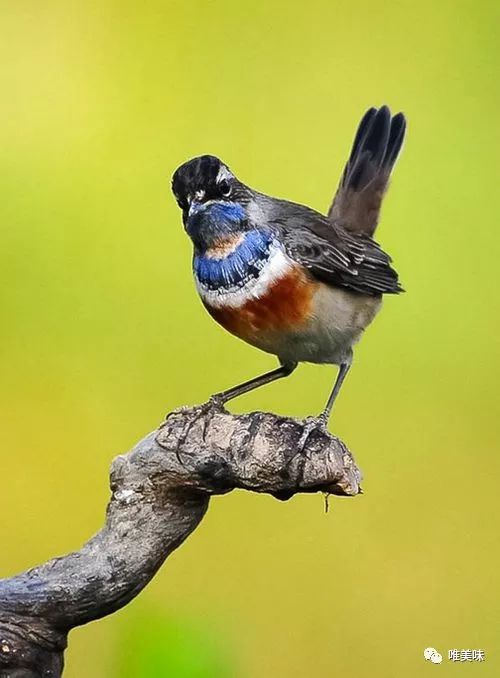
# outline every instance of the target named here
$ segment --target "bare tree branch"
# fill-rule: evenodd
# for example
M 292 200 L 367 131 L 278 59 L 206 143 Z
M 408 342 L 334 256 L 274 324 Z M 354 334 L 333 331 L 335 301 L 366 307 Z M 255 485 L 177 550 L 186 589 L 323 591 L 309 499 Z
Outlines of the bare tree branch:
M 323 492 L 347 496 L 359 494 L 360 475 L 350 453 L 342 442 L 321 429 L 314 429 L 298 449 L 305 422 L 260 412 L 236 416 L 214 406 L 205 406 L 175 411 L 158 430 L 148 435 L 127 454 L 113 460 L 110 477 L 112 494 L 103 528 L 78 551 L 50 561 L 9 579 L 0 580 L 0 678 L 57 678 L 63 671 L 63 656 L 69 630 L 113 612 L 125 605 L 145 587 L 171 552 L 177 548 L 199 524 L 207 509 L 210 495 L 226 493 L 236 488 L 269 494 L 284 500 L 299 492 Z

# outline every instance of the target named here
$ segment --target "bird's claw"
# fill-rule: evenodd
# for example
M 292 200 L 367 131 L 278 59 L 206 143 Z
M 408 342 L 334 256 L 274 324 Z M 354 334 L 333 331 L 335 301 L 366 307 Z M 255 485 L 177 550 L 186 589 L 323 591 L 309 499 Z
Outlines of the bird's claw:
M 216 409 L 221 411 L 225 409 L 225 402 L 220 394 L 213 394 L 209 399 L 205 405 L 208 409 Z
M 214 415 L 220 412 L 224 412 L 225 408 L 224 406 L 225 402 L 220 394 L 214 394 L 204 403 L 199 406 L 198 405 L 199 413 L 196 418 L 197 421 L 200 417 L 204 417 L 202 439 L 206 442 L 206 433 Z
M 304 454 L 309 437 L 314 431 L 319 431 L 323 433 L 327 431 L 327 417 L 322 413 L 318 416 L 314 417 L 312 416 L 305 419 L 302 433 L 297 445 L 299 454 Z

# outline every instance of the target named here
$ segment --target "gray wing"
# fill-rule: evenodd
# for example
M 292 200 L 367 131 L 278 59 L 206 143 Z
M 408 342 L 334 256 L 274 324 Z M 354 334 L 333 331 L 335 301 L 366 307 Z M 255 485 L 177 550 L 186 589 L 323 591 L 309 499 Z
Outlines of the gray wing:
M 331 285 L 343 287 L 352 291 L 372 295 L 387 293 L 395 294 L 403 291 L 399 283 L 397 273 L 391 266 L 391 259 L 370 236 L 350 232 L 339 223 L 333 223 L 326 217 L 305 206 L 283 201 L 274 201 L 274 213 L 267 223 L 277 231 L 280 240 L 290 258 L 307 268 L 315 278 Z

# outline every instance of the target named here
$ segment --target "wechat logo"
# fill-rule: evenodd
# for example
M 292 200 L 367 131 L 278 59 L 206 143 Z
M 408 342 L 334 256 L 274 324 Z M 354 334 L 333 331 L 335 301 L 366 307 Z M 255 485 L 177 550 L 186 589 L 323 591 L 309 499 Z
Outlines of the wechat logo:
M 424 650 L 424 657 L 426 660 L 436 664 L 440 664 L 442 661 L 442 656 L 435 648 L 429 647 Z

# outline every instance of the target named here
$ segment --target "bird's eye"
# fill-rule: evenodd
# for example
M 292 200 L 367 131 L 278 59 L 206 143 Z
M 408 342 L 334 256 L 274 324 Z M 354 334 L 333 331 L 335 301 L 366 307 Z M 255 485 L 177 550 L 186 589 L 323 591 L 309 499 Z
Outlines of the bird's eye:
M 218 188 L 220 192 L 220 194 L 224 197 L 228 197 L 231 193 L 231 185 L 228 180 L 224 179 L 218 183 Z

